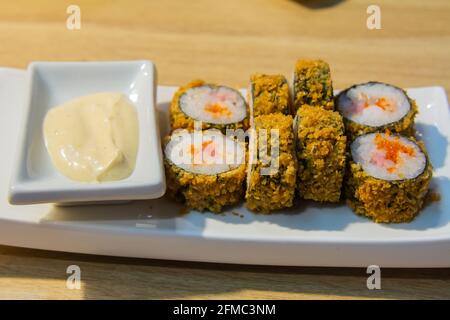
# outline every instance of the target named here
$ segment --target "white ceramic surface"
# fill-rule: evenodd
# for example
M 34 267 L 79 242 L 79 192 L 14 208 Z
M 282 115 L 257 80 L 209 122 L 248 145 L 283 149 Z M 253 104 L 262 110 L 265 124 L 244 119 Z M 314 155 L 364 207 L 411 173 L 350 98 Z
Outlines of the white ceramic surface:
M 443 89 L 438 87 L 410 89 L 409 94 L 418 101 L 421 113 L 418 117 L 417 126 L 425 141 L 435 168 L 435 176 L 432 183 L 433 188 L 441 194 L 442 200 L 427 206 L 411 224 L 383 225 L 374 223 L 367 219 L 356 216 L 345 206 L 304 203 L 289 211 L 271 215 L 255 215 L 240 207 L 234 208 L 222 215 L 193 212 L 180 216 L 180 206 L 164 198 L 123 205 L 105 206 L 57 207 L 46 204 L 23 206 L 10 206 L 7 201 L 7 184 L 13 159 L 10 152 L 16 145 L 19 120 L 22 112 L 22 94 L 25 84 L 23 71 L 2 69 L 0 75 L 0 149 L 4 150 L 0 170 L 0 244 L 61 251 L 120 256 L 216 262 L 277 265 L 320 266 L 366 266 L 376 264 L 382 267 L 450 267 L 450 156 L 448 156 L 450 136 L 448 103 Z M 175 88 L 171 87 L 158 87 L 158 114 L 161 128 L 165 133 L 167 129 L 168 105 Z
M 151 199 L 161 197 L 165 191 L 165 182 L 155 107 L 156 73 L 153 63 L 149 61 L 123 61 L 119 62 L 32 62 L 27 69 L 26 85 L 22 88 L 21 95 L 25 97 L 22 122 L 16 124 L 20 127 L 16 161 L 13 171 L 10 188 L 10 202 L 16 204 L 49 203 L 67 203 L 97 201 L 108 201 L 138 199 Z M 101 183 L 83 183 L 70 180 L 58 172 L 52 164 L 45 146 L 42 127 L 45 116 L 48 110 L 69 100 L 82 96 L 99 92 L 120 92 L 126 95 L 136 106 L 139 124 L 139 146 L 135 169 L 131 176 L 123 180 Z M 13 109 L 19 108 L 16 103 Z

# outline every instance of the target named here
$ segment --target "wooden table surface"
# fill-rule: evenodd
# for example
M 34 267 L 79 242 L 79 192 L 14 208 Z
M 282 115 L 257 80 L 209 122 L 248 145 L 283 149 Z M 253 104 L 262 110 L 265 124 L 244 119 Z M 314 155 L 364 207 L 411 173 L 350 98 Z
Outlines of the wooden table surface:
M 335 87 L 340 88 L 359 82 L 374 80 L 389 82 L 405 87 L 440 85 L 450 90 L 450 2 L 446 0 L 376 1 L 381 7 L 381 30 L 368 30 L 366 26 L 367 8 L 373 1 L 351 0 L 302 1 L 276 0 L 115 1 L 99 0 L 77 0 L 81 10 L 81 30 L 70 31 L 66 28 L 67 8 L 73 1 L 35 0 L 0 0 L 0 66 L 24 68 L 32 60 L 101 60 L 152 59 L 157 65 L 160 84 L 180 84 L 197 77 L 234 86 L 245 86 L 250 73 L 257 71 L 290 74 L 295 60 L 300 57 L 321 57 L 331 64 Z M 404 270 L 382 269 L 382 290 L 369 291 L 366 287 L 365 269 L 257 267 L 115 258 L 49 252 L 0 246 L 0 298 L 46 299 L 87 298 L 214 298 L 223 299 L 250 298 L 321 298 L 450 298 L 450 269 Z M 66 290 L 66 267 L 72 263 L 82 268 L 82 285 L 80 290 Z

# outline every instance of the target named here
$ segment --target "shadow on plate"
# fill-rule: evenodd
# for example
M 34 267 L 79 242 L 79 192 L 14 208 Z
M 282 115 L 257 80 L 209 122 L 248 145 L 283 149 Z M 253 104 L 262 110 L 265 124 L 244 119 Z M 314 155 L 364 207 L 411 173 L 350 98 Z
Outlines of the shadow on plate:
M 275 224 L 288 229 L 308 231 L 341 231 L 346 229 L 350 224 L 359 223 L 371 222 L 369 219 L 355 214 L 344 203 L 334 204 L 322 204 L 311 201 L 298 201 L 293 208 L 285 210 L 281 213 L 274 212 L 271 214 L 255 214 L 246 209 L 243 204 L 229 209 L 220 215 L 205 212 L 204 215 L 208 215 L 208 218 L 218 220 L 225 223 L 238 224 L 250 224 L 255 222 L 264 223 Z M 420 213 L 411 223 L 393 224 L 380 224 L 380 226 L 393 229 L 406 230 L 424 230 L 445 227 L 450 221 L 450 212 L 446 209 L 450 207 L 450 179 L 446 177 L 434 177 L 431 182 L 430 188 L 432 192 L 436 192 L 440 195 L 441 199 L 437 201 L 427 204 Z M 192 219 L 191 222 L 199 227 L 204 223 L 203 219 Z M 192 210 L 191 214 L 198 214 Z
M 108 228 L 116 226 L 121 228 L 124 227 L 170 229 L 176 229 L 175 218 L 182 216 L 183 210 L 182 206 L 168 199 L 166 196 L 155 200 L 135 201 L 122 204 L 106 205 L 64 206 L 53 206 L 46 216 L 41 219 L 40 223 L 46 224 L 71 222 L 74 223 L 86 223 L 102 225 Z
M 67 222 L 96 223 L 111 227 L 115 225 L 119 227 L 128 227 L 168 229 L 176 229 L 176 218 L 186 217 L 186 219 L 180 219 L 178 223 L 184 222 L 200 230 L 205 229 L 206 219 L 213 219 L 224 223 L 240 225 L 244 224 L 259 223 L 275 224 L 288 229 L 308 231 L 343 231 L 351 224 L 368 222 L 367 218 L 355 215 L 344 203 L 334 204 L 322 204 L 311 201 L 298 201 L 294 207 L 290 209 L 270 214 L 255 214 L 246 209 L 243 203 L 230 208 L 221 214 L 214 214 L 210 212 L 185 211 L 183 206 L 173 201 L 166 195 L 160 199 L 141 201 L 136 201 L 124 204 L 106 205 L 74 206 L 62 207 L 54 206 L 40 223 L 62 223 Z M 431 190 L 440 194 L 441 200 L 427 205 L 413 222 L 401 224 L 382 224 L 386 228 L 406 230 L 424 230 L 443 227 L 449 223 L 450 219 L 447 215 L 446 208 L 450 208 L 450 179 L 443 177 L 435 177 L 431 183 Z
M 164 102 L 162 103 L 158 103 L 156 110 L 157 112 L 157 119 L 159 127 L 160 135 L 161 139 L 170 133 L 170 129 L 169 112 L 170 102 Z
M 295 230 L 312 231 L 335 231 L 344 230 L 352 223 L 365 221 L 365 219 L 353 214 L 350 209 L 342 203 L 338 204 L 321 204 L 311 201 L 300 201 L 292 207 L 281 212 L 274 212 L 270 214 L 257 214 L 245 209 L 243 202 L 237 206 L 227 209 L 223 214 L 213 214 L 209 212 L 202 213 L 209 216 L 208 218 L 231 224 L 250 224 L 255 222 L 273 224 L 289 229 Z M 200 219 L 192 219 L 193 224 L 204 222 Z M 199 214 L 195 211 L 191 211 L 190 214 Z
M 419 123 L 416 125 L 417 133 L 417 137 L 424 140 L 428 152 L 434 169 L 440 168 L 444 166 L 447 155 L 447 151 L 449 144 L 447 137 L 443 135 L 435 125 Z M 422 137 L 426 137 L 425 139 Z
M 430 186 L 431 191 L 439 193 L 440 197 L 439 201 L 428 203 L 411 223 L 393 224 L 386 225 L 386 227 L 394 229 L 411 230 L 424 230 L 446 226 L 450 221 L 450 211 L 447 209 L 450 208 L 450 179 L 446 177 L 437 177 L 432 179 Z

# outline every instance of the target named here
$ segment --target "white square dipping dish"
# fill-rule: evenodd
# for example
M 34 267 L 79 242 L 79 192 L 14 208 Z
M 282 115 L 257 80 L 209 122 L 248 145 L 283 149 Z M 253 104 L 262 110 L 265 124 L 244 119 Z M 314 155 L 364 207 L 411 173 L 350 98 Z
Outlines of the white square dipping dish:
M 156 72 L 153 62 L 141 60 L 139 61 L 93 62 L 34 62 L 29 65 L 27 72 L 27 83 L 25 95 L 24 118 L 21 124 L 15 163 L 9 189 L 9 200 L 11 204 L 56 203 L 69 203 L 115 201 L 159 198 L 165 193 L 165 181 L 159 132 L 156 113 Z M 46 113 L 52 108 L 72 99 L 100 92 L 119 92 L 128 97 L 137 108 L 139 128 L 139 144 L 135 170 L 127 179 L 100 183 L 84 183 L 70 180 L 58 172 L 53 165 L 46 149 L 42 127 Z

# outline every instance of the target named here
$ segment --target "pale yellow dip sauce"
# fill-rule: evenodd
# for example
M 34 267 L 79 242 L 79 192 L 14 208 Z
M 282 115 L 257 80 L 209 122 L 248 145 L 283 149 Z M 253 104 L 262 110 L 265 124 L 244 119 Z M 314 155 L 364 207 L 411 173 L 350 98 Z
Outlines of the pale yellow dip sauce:
M 48 152 L 55 167 L 64 175 L 73 180 L 85 182 L 98 182 L 120 180 L 130 176 L 134 169 L 137 155 L 139 138 L 138 119 L 136 110 L 127 97 L 119 93 L 100 93 L 78 98 L 51 109 L 46 115 L 43 128 L 45 141 Z

